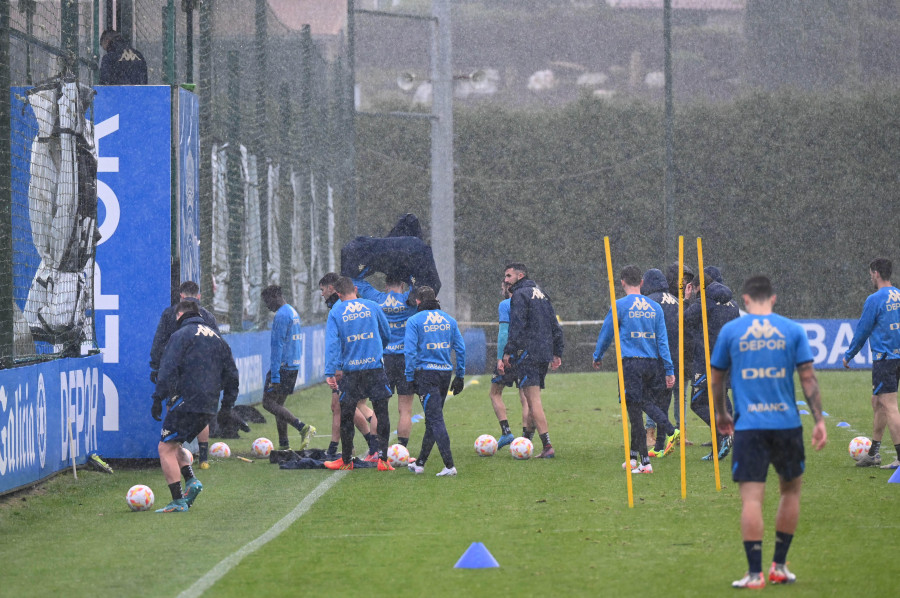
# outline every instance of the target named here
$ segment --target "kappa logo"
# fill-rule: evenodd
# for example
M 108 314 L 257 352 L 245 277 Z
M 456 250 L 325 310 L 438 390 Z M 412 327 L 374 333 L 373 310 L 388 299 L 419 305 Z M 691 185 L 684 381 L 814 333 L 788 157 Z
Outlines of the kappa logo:
M 404 304 L 396 299 L 393 295 L 389 295 L 386 300 L 382 304 L 382 306 L 387 308 L 404 307 Z
M 441 324 L 445 322 L 444 317 L 439 313 L 435 311 L 429 311 L 425 324 Z
M 891 303 L 900 302 L 900 291 L 894 290 L 895 289 L 890 289 L 888 294 L 887 303 Z
M 199 336 L 218 337 L 215 331 L 208 327 L 204 325 L 198 325 L 197 331 L 194 336 Z
M 661 299 L 660 304 L 668 304 L 677 305 L 677 300 L 672 294 L 668 293 L 663 293 Z
M 122 54 L 119 61 L 143 61 L 134 51 L 130 49 L 126 49 Z
M 364 310 L 365 306 L 361 303 L 352 301 L 346 302 L 346 306 L 343 313 L 343 314 L 352 313 L 356 313 Z
M 545 296 L 539 288 L 535 287 L 534 286 L 532 295 L 532 299 L 538 299 L 542 300 L 547 298 Z
M 763 319 L 761 324 L 759 319 L 753 319 L 752 324 L 739 340 L 739 351 L 753 351 L 765 349 L 772 350 L 780 350 L 786 348 L 786 343 L 784 335 L 766 319 Z
M 637 297 L 634 302 L 629 309 L 632 310 L 650 310 L 651 308 L 650 304 L 642 297 Z

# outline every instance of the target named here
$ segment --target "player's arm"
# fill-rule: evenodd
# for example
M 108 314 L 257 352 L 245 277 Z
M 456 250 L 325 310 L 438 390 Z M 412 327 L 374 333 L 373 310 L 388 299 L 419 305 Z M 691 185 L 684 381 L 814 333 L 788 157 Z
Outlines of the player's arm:
M 824 421 L 820 392 L 819 387 L 812 362 L 807 362 L 797 367 L 800 380 L 807 403 L 815 422 L 812 434 L 812 444 L 816 450 L 821 450 L 825 445 L 827 441 L 827 433 Z
M 291 319 L 279 310 L 275 315 L 272 326 L 271 337 L 271 347 L 270 368 L 271 376 L 270 383 L 275 384 L 280 383 L 280 368 L 283 355 L 285 338 L 287 334 Z
M 877 311 L 877 305 L 875 300 L 870 296 L 865 302 L 862 314 L 858 322 L 850 346 L 843 357 L 844 366 L 849 368 L 849 361 L 860 351 L 871 334 L 874 328 Z
M 325 371 L 326 381 L 332 389 L 337 389 L 337 382 L 335 378 L 335 374 L 342 364 L 341 355 L 341 347 L 339 325 L 332 311 L 330 312 L 326 324 L 326 333 L 325 338 L 326 348 L 326 356 Z
M 222 373 L 223 388 L 222 409 L 227 412 L 231 410 L 235 403 L 239 393 L 239 373 L 234 360 L 230 346 L 222 340 L 224 347 L 223 351 L 225 354 Z
M 660 308 L 657 312 L 656 323 L 655 321 L 657 349 L 660 357 L 663 361 L 665 367 L 665 371 L 667 379 L 667 385 L 670 389 L 674 382 L 674 367 L 668 342 L 668 335 L 663 312 Z M 668 384 L 671 379 L 672 384 Z
M 519 350 L 523 348 L 524 344 L 525 314 L 527 309 L 526 300 L 522 294 L 517 292 L 511 297 L 510 306 L 510 321 L 508 331 L 508 337 L 504 352 L 504 356 L 511 356 L 516 355 Z
M 456 376 L 463 377 L 465 374 L 466 352 L 464 340 L 459 330 L 457 323 L 453 322 L 452 330 L 453 340 L 453 345 L 456 358 Z
M 552 315 L 551 329 L 553 341 L 553 352 L 554 358 L 551 364 L 551 368 L 555 370 L 561 365 L 561 358 L 563 354 L 565 344 L 563 330 L 551 305 L 551 317 Z
M 375 313 L 382 342 L 382 346 L 385 347 L 390 343 L 391 338 L 390 325 L 383 311 L 380 306 L 374 305 L 373 310 Z
M 614 333 L 612 321 L 612 310 L 610 309 L 603 322 L 597 341 L 593 355 L 593 361 L 595 369 L 599 369 L 600 364 L 603 356 L 611 343 L 613 339 Z
M 153 340 L 150 353 L 150 360 L 151 378 L 155 378 L 160 367 L 160 363 L 167 341 L 173 332 L 174 318 L 174 314 L 169 314 L 169 307 L 161 315 Z
M 716 426 L 719 433 L 726 436 L 731 436 L 734 432 L 734 424 L 732 416 L 727 412 L 725 401 L 725 377 L 726 371 L 710 366 L 710 378 L 712 389 L 716 420 Z
M 387 294 L 377 291 L 372 285 L 362 278 L 354 278 L 353 281 L 357 289 L 358 297 L 379 303 L 385 300 Z
M 405 329 L 404 340 L 405 376 L 407 381 L 413 381 L 417 362 L 418 338 L 418 324 L 410 318 L 407 322 Z

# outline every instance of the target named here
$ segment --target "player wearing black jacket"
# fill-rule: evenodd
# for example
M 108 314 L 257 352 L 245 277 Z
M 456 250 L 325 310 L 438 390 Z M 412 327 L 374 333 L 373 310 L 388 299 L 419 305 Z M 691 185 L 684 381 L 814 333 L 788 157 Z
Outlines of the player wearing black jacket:
M 528 276 L 526 265 L 519 263 L 510 263 L 505 267 L 504 280 L 510 287 L 511 298 L 508 337 L 503 360 L 504 369 L 511 364 L 515 364 L 519 388 L 524 391 L 532 417 L 543 445 L 543 449 L 538 458 L 553 458 L 555 453 L 549 438 L 548 425 L 541 401 L 541 392 L 548 367 L 554 371 L 560 367 L 564 344 L 563 333 L 550 300 Z

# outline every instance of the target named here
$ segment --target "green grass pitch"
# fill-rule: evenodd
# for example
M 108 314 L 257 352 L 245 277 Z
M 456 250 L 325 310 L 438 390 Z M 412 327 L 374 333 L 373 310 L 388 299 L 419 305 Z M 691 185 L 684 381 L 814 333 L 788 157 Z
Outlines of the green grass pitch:
M 692 413 L 687 416 L 687 437 L 697 444 L 686 448 L 688 497 L 681 500 L 679 452 L 655 461 L 653 475 L 634 476 L 634 508 L 628 509 L 621 418 L 614 373 L 549 375 L 544 400 L 557 459 L 514 461 L 505 449 L 492 458 L 476 457 L 472 443 L 480 433 L 500 434 L 487 394 L 488 379 L 483 377 L 447 402 L 445 412 L 459 474 L 456 478 L 435 478 L 441 466 L 436 448 L 422 476 L 404 471 L 356 470 L 345 475 L 282 533 L 238 563 L 206 591 L 204 596 L 477 596 L 716 596 L 732 592 L 729 582 L 742 576 L 746 565 L 739 534 L 739 496 L 730 478 L 730 457 L 721 463 L 722 491 L 716 492 L 712 463 L 700 461 L 709 432 Z M 128 487 L 141 482 L 154 488 L 157 508 L 169 502 L 168 491 L 159 468 L 119 470 L 112 476 L 84 470 L 76 481 L 66 472 L 33 490 L 0 498 L 0 596 L 178 596 L 225 559 L 268 531 L 333 472 L 281 470 L 265 461 L 245 463 L 233 458 L 213 461 L 211 470 L 197 471 L 206 488 L 188 514 L 131 513 L 123 500 Z M 812 419 L 806 415 L 807 467 L 799 528 L 789 555 L 790 568 L 799 576 L 795 586 L 766 590 L 793 596 L 894 595 L 900 582 L 897 569 L 899 484 L 889 484 L 890 471 L 855 468 L 846 448 L 853 435 L 872 435 L 868 372 L 819 372 L 830 444 L 818 454 L 807 443 Z M 321 386 L 291 396 L 288 407 L 320 430 L 312 445 L 326 447 L 330 419 L 328 390 Z M 472 542 L 482 542 L 501 565 L 498 569 L 454 570 L 455 563 Z M 777 489 L 771 483 L 765 513 L 764 566 L 772 559 Z M 228 440 L 234 454 L 248 456 L 254 437 L 276 438 L 273 419 L 240 440 Z M 504 393 L 514 430 L 519 428 L 520 411 L 515 393 Z M 414 423 L 410 452 L 415 456 L 425 424 Z M 895 457 L 888 442 L 882 452 L 887 461 Z M 852 428 L 836 428 L 838 421 L 848 421 Z

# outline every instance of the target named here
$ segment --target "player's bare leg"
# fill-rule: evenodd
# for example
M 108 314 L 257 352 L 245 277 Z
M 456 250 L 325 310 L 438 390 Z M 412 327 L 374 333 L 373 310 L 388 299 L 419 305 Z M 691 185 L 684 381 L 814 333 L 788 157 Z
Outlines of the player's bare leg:
M 507 414 L 506 407 L 502 399 L 502 392 L 505 386 L 501 384 L 492 383 L 489 390 L 489 396 L 493 409 L 498 420 L 499 421 L 507 420 Z
M 549 439 L 548 424 L 542 405 L 541 398 L 541 390 L 539 386 L 527 386 L 523 389 L 527 400 L 529 411 L 543 445 L 543 449 L 537 458 L 551 458 L 555 456 L 555 452 Z
M 407 395 L 398 395 L 398 403 L 399 419 L 397 429 L 397 436 L 401 439 L 409 439 L 411 431 L 412 422 L 411 418 L 412 416 L 413 394 Z

